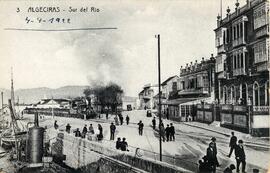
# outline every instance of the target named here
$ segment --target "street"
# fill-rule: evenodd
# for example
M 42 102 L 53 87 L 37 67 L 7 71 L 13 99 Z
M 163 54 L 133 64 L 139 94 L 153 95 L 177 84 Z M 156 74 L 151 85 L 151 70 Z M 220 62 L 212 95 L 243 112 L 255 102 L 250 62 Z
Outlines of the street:
M 110 131 L 109 127 L 114 117 L 110 115 L 108 121 L 103 114 L 100 119 L 89 120 L 85 121 L 80 119 L 57 117 L 52 118 L 48 116 L 40 121 L 41 126 L 47 126 L 50 130 L 53 126 L 54 120 L 57 120 L 60 128 L 64 130 L 67 123 L 70 123 L 72 131 L 77 128 L 82 129 L 85 124 L 88 126 L 92 123 L 96 133 L 97 131 L 97 124 L 101 124 L 103 128 L 104 137 L 102 144 L 107 147 L 115 148 L 115 142 L 118 137 L 125 137 L 128 143 L 130 152 L 134 152 L 136 148 L 140 148 L 140 153 L 141 157 L 149 157 L 156 160 L 159 160 L 159 136 L 158 131 L 154 131 L 151 125 L 152 117 L 146 117 L 146 111 L 137 111 L 123 112 L 124 120 L 124 124 L 121 126 L 116 126 L 115 141 L 110 141 Z M 211 137 L 216 137 L 217 141 L 218 155 L 218 159 L 221 165 L 221 166 L 217 168 L 217 172 L 222 172 L 224 168 L 233 163 L 235 164 L 234 154 L 229 158 L 227 157 L 229 150 L 228 143 L 230 138 L 221 134 L 189 126 L 183 123 L 173 122 L 176 130 L 175 142 L 162 142 L 163 161 L 192 171 L 196 171 L 198 166 L 198 160 L 202 158 L 206 154 L 206 150 L 210 141 Z M 269 151 L 265 149 L 256 147 L 251 147 L 245 146 L 247 166 L 247 172 L 252 172 L 252 169 L 257 168 L 262 172 L 266 172 L 268 164 Z M 138 126 L 137 124 L 141 119 L 144 124 L 144 131 L 142 136 L 139 136 L 138 131 Z M 130 124 L 126 126 L 125 118 L 128 113 L 130 120 Z M 163 120 L 165 126 L 173 121 Z M 32 119 L 33 115 L 27 115 L 26 120 Z M 158 119 L 156 120 L 158 125 Z

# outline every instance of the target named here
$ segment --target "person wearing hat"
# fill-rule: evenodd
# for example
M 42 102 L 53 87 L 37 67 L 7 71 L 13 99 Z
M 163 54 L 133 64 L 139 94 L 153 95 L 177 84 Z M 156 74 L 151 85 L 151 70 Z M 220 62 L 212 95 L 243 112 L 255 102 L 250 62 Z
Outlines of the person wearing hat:
M 233 173 L 234 168 L 235 170 L 235 166 L 236 165 L 232 164 L 226 168 L 223 173 Z
M 217 158 L 217 152 L 216 139 L 215 137 L 212 137 L 211 140 L 214 146 L 213 148 L 216 161 L 216 165 L 219 166 L 220 166 L 220 165 Z
M 208 161 L 208 169 L 210 173 L 215 173 L 216 171 L 217 163 L 218 165 L 215 153 L 215 149 L 214 148 L 215 146 L 213 142 L 210 142 L 208 149 L 207 147 L 207 152 L 206 157 Z
M 245 173 L 246 159 L 244 148 L 242 139 L 241 141 L 240 139 L 238 142 L 238 144 L 235 148 L 235 152 L 236 164 L 237 162 L 236 167 L 236 171 L 239 172 L 239 169 L 241 163 L 242 165 L 242 173 Z

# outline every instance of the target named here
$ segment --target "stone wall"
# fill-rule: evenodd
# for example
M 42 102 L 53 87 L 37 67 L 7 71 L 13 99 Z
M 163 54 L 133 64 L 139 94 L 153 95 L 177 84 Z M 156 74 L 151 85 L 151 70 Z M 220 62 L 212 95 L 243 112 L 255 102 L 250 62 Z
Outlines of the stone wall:
M 190 172 L 190 171 L 162 162 L 148 158 L 144 157 L 134 157 L 134 154 L 113 149 L 108 147 L 104 147 L 102 144 L 97 141 L 90 141 L 86 139 L 78 138 L 75 137 L 66 133 L 59 133 L 58 136 L 52 146 L 62 146 L 62 148 L 56 147 L 52 149 L 52 153 L 59 156 L 60 154 L 60 158 L 65 158 L 64 162 L 68 166 L 73 168 L 81 172 L 124 172 L 137 172 L 168 173 L 173 173 Z M 61 155 L 65 155 L 65 157 L 61 157 Z M 61 145 L 57 145 L 58 142 Z

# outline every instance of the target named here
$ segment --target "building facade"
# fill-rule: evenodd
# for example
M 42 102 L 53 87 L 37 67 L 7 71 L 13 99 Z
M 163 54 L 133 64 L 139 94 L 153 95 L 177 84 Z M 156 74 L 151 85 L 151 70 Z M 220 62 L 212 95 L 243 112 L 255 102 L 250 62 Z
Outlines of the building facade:
M 247 117 L 246 115 L 237 116 L 233 118 L 221 115 L 221 119 L 222 123 L 226 123 L 227 119 L 231 123 L 240 126 L 249 126 L 249 121 L 253 121 L 253 125 L 259 127 L 257 128 L 266 128 L 264 121 L 269 122 L 269 116 L 260 115 L 259 111 L 268 112 L 269 102 L 269 2 L 266 0 L 247 0 L 247 3 L 240 7 L 240 4 L 236 1 L 234 10 L 227 9 L 227 14 L 225 18 L 217 17 L 217 28 L 214 30 L 216 35 L 216 46 L 217 50 L 216 65 L 215 69 L 216 71 L 218 89 L 216 95 L 217 100 L 221 104 L 241 105 L 252 106 L 253 113 L 254 117 L 252 119 Z M 258 124 L 263 124 L 262 127 Z
M 155 109 L 154 102 L 154 97 L 157 93 L 158 92 L 157 89 L 158 87 L 154 85 L 148 84 L 146 84 L 143 88 L 143 89 L 139 94 L 140 105 L 139 108 L 142 109 Z
M 184 68 L 181 65 L 180 72 L 180 76 L 177 80 L 177 92 L 171 92 L 167 101 L 169 117 L 170 119 L 174 119 L 182 121 L 187 121 L 190 119 L 195 119 L 196 115 L 196 104 L 202 102 L 208 102 L 212 103 L 214 100 L 214 93 L 215 87 L 214 83 L 215 79 L 215 59 L 212 54 L 211 57 L 206 61 L 203 57 L 200 62 L 196 61 L 186 65 Z

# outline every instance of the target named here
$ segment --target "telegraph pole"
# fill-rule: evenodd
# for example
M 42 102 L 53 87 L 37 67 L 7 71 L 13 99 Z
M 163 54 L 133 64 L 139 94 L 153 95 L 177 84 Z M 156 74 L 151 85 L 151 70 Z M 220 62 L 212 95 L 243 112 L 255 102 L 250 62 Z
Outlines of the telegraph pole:
M 162 161 L 162 146 L 161 131 L 161 82 L 160 67 L 160 36 L 159 34 L 157 35 L 158 41 L 158 78 L 159 92 L 158 97 L 159 95 L 159 104 L 158 108 L 159 122 L 159 136 L 160 152 L 160 161 Z

